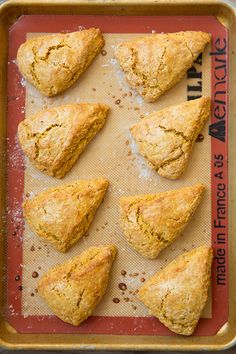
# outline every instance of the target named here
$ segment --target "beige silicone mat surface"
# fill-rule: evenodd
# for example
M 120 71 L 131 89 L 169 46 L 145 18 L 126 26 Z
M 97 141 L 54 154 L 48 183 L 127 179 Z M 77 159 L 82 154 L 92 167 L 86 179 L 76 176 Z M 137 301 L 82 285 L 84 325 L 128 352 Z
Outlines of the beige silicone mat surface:
M 146 103 L 133 91 L 129 88 L 117 63 L 113 58 L 114 46 L 118 43 L 135 37 L 135 34 L 105 34 L 106 44 L 103 51 L 94 61 L 87 71 L 74 86 L 58 97 L 52 98 L 44 98 L 30 85 L 22 81 L 26 88 L 26 102 L 25 113 L 26 117 L 43 109 L 67 103 L 82 102 L 103 102 L 109 105 L 111 109 L 106 124 L 102 130 L 87 147 L 71 171 L 61 180 L 47 176 L 35 169 L 26 158 L 25 181 L 25 197 L 31 197 L 48 188 L 82 178 L 86 179 L 104 176 L 110 181 L 110 186 L 104 201 L 97 212 L 89 231 L 89 235 L 83 238 L 69 251 L 65 254 L 61 254 L 42 241 L 32 232 L 26 223 L 23 240 L 23 274 L 22 311 L 24 316 L 35 315 L 48 315 L 52 314 L 35 290 L 40 276 L 52 266 L 64 261 L 81 252 L 89 246 L 110 243 L 116 244 L 118 248 L 118 255 L 113 268 L 107 293 L 95 311 L 93 315 L 110 316 L 148 316 L 147 310 L 135 297 L 135 292 L 147 278 L 161 269 L 168 263 L 183 252 L 197 246 L 205 244 L 210 245 L 211 239 L 210 158 L 210 139 L 207 133 L 207 126 L 203 129 L 204 141 L 195 144 L 186 173 L 178 181 L 172 181 L 159 177 L 156 172 L 150 169 L 144 159 L 138 155 L 134 143 L 129 133 L 129 129 L 134 123 L 138 122 L 141 116 L 187 99 L 187 85 L 196 84 L 196 80 L 187 79 L 187 74 L 181 82 L 154 103 Z M 119 214 L 118 201 L 121 196 L 164 191 L 194 184 L 202 181 L 207 188 L 202 202 L 184 233 L 179 239 L 161 253 L 157 260 L 148 260 L 143 258 L 129 247 L 126 243 L 119 225 Z M 210 45 L 203 53 L 202 65 L 195 64 L 195 68 L 202 71 L 202 94 L 210 96 Z M 210 298 L 202 317 L 210 317 L 211 313 Z M 123 291 L 119 288 L 119 283 L 124 283 L 128 289 Z M 40 35 L 28 33 L 28 38 Z M 120 299 L 120 303 L 113 303 L 114 298 Z M 126 271 L 126 276 L 121 275 L 121 271 Z

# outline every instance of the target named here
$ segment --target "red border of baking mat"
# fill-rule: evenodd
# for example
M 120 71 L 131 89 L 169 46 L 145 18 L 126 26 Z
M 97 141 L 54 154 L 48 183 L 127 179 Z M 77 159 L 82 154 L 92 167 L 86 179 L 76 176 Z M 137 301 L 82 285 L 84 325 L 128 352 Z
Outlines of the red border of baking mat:
M 173 32 L 183 30 L 200 30 L 212 33 L 212 112 L 211 123 L 209 131 L 212 136 L 212 167 L 212 244 L 214 248 L 214 253 L 212 291 L 212 319 L 200 319 L 194 335 L 214 335 L 228 319 L 228 263 L 227 240 L 228 230 L 227 185 L 227 128 L 228 106 L 227 96 L 228 90 L 228 30 L 212 16 L 174 16 L 170 17 L 160 16 L 144 16 L 52 15 L 27 15 L 21 17 L 11 28 L 9 34 L 8 91 L 8 117 L 7 125 L 8 147 L 8 204 L 7 225 L 8 255 L 7 259 L 8 303 L 7 320 L 19 333 L 78 333 L 138 335 L 174 335 L 156 319 L 151 317 L 91 317 L 78 327 L 72 326 L 61 321 L 54 316 L 29 316 L 25 318 L 21 313 L 21 295 L 22 255 L 22 239 L 24 224 L 21 212 L 15 215 L 22 202 L 24 189 L 24 160 L 16 141 L 17 124 L 24 118 L 25 89 L 20 83 L 21 77 L 15 64 L 17 50 L 20 44 L 25 41 L 27 32 L 47 32 L 76 31 L 82 26 L 86 28 L 93 27 L 99 27 L 103 33 L 150 33 L 153 29 L 157 32 Z M 16 275 L 20 276 L 20 281 L 15 280 Z

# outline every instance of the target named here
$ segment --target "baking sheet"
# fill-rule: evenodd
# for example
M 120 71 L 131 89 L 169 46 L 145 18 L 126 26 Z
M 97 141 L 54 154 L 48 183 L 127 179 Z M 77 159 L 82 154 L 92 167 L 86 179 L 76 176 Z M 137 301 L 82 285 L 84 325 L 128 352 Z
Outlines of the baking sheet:
M 24 191 L 26 195 L 32 196 L 48 188 L 79 179 L 96 178 L 100 176 L 106 177 L 110 182 L 110 186 L 104 202 L 99 209 L 89 231 L 89 236 L 83 237 L 81 241 L 66 254 L 61 254 L 53 249 L 50 245 L 40 241 L 26 224 L 23 239 L 23 299 L 22 303 L 24 315 L 47 315 L 52 313 L 35 291 L 38 279 L 31 276 L 34 271 L 41 275 L 48 269 L 55 264 L 63 262 L 90 246 L 108 243 L 115 243 L 118 248 L 118 256 L 115 262 L 108 291 L 100 304 L 95 311 L 93 315 L 108 316 L 148 316 L 147 309 L 136 299 L 135 292 L 141 286 L 143 281 L 161 269 L 173 259 L 185 251 L 197 246 L 211 243 L 210 220 L 211 210 L 210 187 L 210 138 L 207 133 L 207 123 L 203 133 L 205 141 L 196 143 L 187 170 L 182 179 L 171 181 L 158 176 L 147 164 L 145 160 L 138 154 L 134 142 L 129 133 L 129 128 L 139 120 L 141 116 L 182 101 L 186 100 L 186 87 L 192 83 L 185 77 L 181 82 L 155 103 L 145 103 L 135 92 L 130 90 L 118 65 L 114 58 L 114 46 L 122 41 L 130 40 L 138 35 L 132 34 L 104 34 L 106 45 L 103 50 L 106 55 L 99 54 L 95 61 L 79 81 L 70 89 L 60 96 L 53 98 L 44 98 L 30 85 L 26 83 L 26 117 L 43 109 L 67 103 L 92 102 L 104 102 L 110 106 L 111 110 L 104 128 L 86 149 L 70 172 L 61 180 L 46 176 L 32 166 L 26 158 L 25 181 Z M 119 225 L 119 198 L 122 196 L 160 192 L 195 184 L 201 182 L 207 187 L 203 201 L 183 235 L 176 242 L 161 253 L 157 260 L 148 260 L 143 258 L 129 247 L 126 242 Z M 203 73 L 203 95 L 210 95 L 210 45 L 203 54 L 201 69 Z M 203 316 L 211 317 L 210 300 Z M 118 287 L 120 283 L 126 284 L 127 290 L 123 291 Z M 42 32 L 35 34 L 28 34 L 27 38 L 41 36 Z M 125 277 L 120 274 L 123 269 L 127 272 Z M 119 299 L 120 303 L 114 303 L 112 299 Z
M 37 238 L 25 224 L 20 246 L 23 250 L 22 259 L 22 279 L 18 296 L 21 300 L 20 306 L 16 307 L 12 296 L 9 304 L 11 316 L 23 315 L 22 319 L 29 319 L 28 325 L 21 327 L 19 331 L 36 332 L 67 332 L 102 333 L 157 334 L 172 335 L 158 321 L 149 317 L 146 308 L 136 300 L 135 292 L 149 276 L 155 273 L 180 254 L 201 244 L 211 244 L 211 203 L 212 173 L 211 169 L 212 141 L 208 134 L 208 123 L 203 130 L 204 141 L 196 143 L 190 158 L 188 169 L 179 181 L 169 181 L 158 176 L 137 153 L 135 145 L 129 133 L 129 128 L 145 115 L 173 104 L 185 101 L 191 94 L 200 95 L 211 94 L 211 69 L 210 44 L 205 50 L 202 57 L 194 65 L 195 70 L 201 73 L 201 92 L 189 92 L 188 87 L 199 84 L 199 79 L 190 79 L 188 75 L 155 103 L 146 103 L 133 91 L 127 86 L 122 73 L 113 57 L 114 46 L 121 41 L 136 37 L 136 33 L 119 33 L 116 28 L 115 33 L 105 33 L 106 46 L 87 71 L 74 86 L 58 97 L 52 98 L 44 98 L 30 85 L 25 82 L 19 75 L 16 79 L 17 84 L 25 93 L 25 101 L 20 107 L 21 116 L 28 116 L 42 109 L 66 103 L 81 102 L 103 102 L 112 107 L 106 125 L 94 140 L 90 143 L 73 168 L 63 180 L 57 180 L 38 171 L 25 159 L 23 164 L 24 172 L 24 198 L 30 197 L 45 189 L 81 178 L 94 178 L 103 176 L 109 179 L 110 186 L 104 201 L 97 212 L 89 231 L 89 236 L 84 238 L 66 254 L 61 254 Z M 78 329 L 68 325 L 63 326 L 60 320 L 54 321 L 52 327 L 44 325 L 51 322 L 51 312 L 38 296 L 35 290 L 39 278 L 48 268 L 81 252 L 87 247 L 111 242 L 118 246 L 119 252 L 111 275 L 109 287 L 102 301 L 95 311 L 94 316 Z M 183 235 L 169 247 L 161 253 L 157 260 L 146 260 L 130 248 L 126 243 L 119 225 L 118 201 L 121 196 L 156 192 L 179 188 L 203 181 L 207 188 L 203 200 Z M 17 168 L 22 156 L 14 136 L 14 145 L 11 155 L 10 163 Z M 21 203 L 16 204 L 14 211 L 10 210 L 16 221 L 22 222 Z M 210 319 L 212 315 L 211 293 L 208 303 L 202 316 Z M 132 319 L 131 326 L 117 329 L 119 319 Z M 179 30 L 180 21 L 178 17 L 173 22 L 172 31 Z M 44 34 L 39 32 L 33 33 L 27 31 L 27 38 Z M 107 319 L 109 319 L 110 329 L 102 328 Z M 147 33 L 157 30 L 155 26 L 149 26 Z M 123 282 L 127 288 L 124 292 L 118 286 Z M 207 333 L 207 326 L 205 321 L 205 328 L 199 331 L 203 335 Z M 195 21 L 188 20 L 196 27 L 198 22 L 195 17 Z M 33 272 L 37 272 L 38 277 L 32 277 Z M 14 58 L 9 65 L 15 65 Z M 35 318 L 40 324 L 35 325 Z M 121 274 L 126 272 L 126 277 Z

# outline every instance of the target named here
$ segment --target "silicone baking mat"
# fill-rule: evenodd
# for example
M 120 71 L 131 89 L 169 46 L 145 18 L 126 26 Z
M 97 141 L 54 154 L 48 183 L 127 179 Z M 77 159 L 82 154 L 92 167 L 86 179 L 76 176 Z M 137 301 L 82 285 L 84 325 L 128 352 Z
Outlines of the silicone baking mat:
M 147 310 L 136 298 L 137 289 L 151 276 L 180 254 L 202 244 L 212 244 L 215 256 L 213 266 L 212 285 L 208 303 L 194 335 L 214 335 L 227 320 L 227 139 L 227 94 L 227 30 L 212 16 L 198 17 L 116 16 L 21 16 L 10 30 L 8 84 L 8 254 L 8 322 L 21 333 L 92 333 L 166 335 L 174 335 L 156 319 L 149 316 Z M 62 181 L 45 175 L 35 169 L 23 155 L 19 147 L 16 134 L 18 123 L 27 116 L 46 108 L 68 103 L 85 102 L 105 102 L 112 108 L 105 126 L 88 146 L 75 165 Z M 114 57 L 114 46 L 120 42 L 131 39 L 141 34 L 157 32 L 174 32 L 182 30 L 200 30 L 212 33 L 212 43 L 196 61 L 183 80 L 154 103 L 146 103 L 127 85 L 123 75 Z M 173 104 L 200 97 L 202 95 L 211 95 L 213 104 L 211 119 L 204 129 L 193 150 L 186 173 L 178 181 L 172 181 L 159 177 L 138 154 L 128 129 L 145 115 Z M 119 214 L 118 201 L 121 196 L 156 192 L 175 189 L 203 181 L 207 189 L 202 202 L 182 236 L 174 243 L 162 252 L 157 260 L 146 260 L 130 248 L 126 243 L 119 225 Z M 23 200 L 31 197 L 48 188 L 81 178 L 95 178 L 104 175 L 111 183 L 105 198 L 96 215 L 87 235 L 66 254 L 60 254 L 37 237 L 23 221 L 21 204 Z M 53 265 L 64 261 L 81 252 L 89 246 L 114 242 L 118 248 L 118 255 L 113 268 L 107 293 L 91 317 L 77 328 L 64 323 L 55 317 L 37 294 L 37 283 L 40 276 Z M 45 98 L 33 87 L 22 78 L 17 69 L 16 58 L 17 49 L 26 39 L 51 33 L 81 30 L 90 27 L 99 27 L 104 34 L 106 44 L 104 48 L 81 78 L 68 90 L 62 95 L 52 98 Z

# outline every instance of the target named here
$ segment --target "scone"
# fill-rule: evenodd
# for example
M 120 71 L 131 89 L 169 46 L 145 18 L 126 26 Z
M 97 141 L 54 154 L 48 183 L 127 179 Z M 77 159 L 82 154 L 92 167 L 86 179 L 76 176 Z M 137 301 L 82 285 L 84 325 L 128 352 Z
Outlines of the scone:
M 94 217 L 96 211 L 103 199 L 108 186 L 108 180 L 101 178 L 90 180 L 80 180 L 56 187 L 45 191 L 30 199 L 26 200 L 23 204 L 23 209 L 24 215 L 31 229 L 39 236 L 53 245 L 59 252 L 65 252 L 79 240 L 87 231 Z
M 77 326 L 89 317 L 103 296 L 106 290 L 108 284 L 111 267 L 116 255 L 116 247 L 113 245 L 106 245 L 108 246 L 91 247 L 79 255 L 62 264 L 56 266 L 50 269 L 43 275 L 38 284 L 38 293 L 45 301 L 54 314 L 63 321 L 73 325 Z
M 143 37 L 136 38 L 130 41 L 119 44 L 115 51 L 115 55 L 126 76 L 126 78 L 131 87 L 136 88 L 146 101 L 151 102 L 155 100 L 181 80 L 186 72 L 211 40 L 211 34 L 198 31 L 187 31 L 185 32 L 159 34 L 153 34 Z
M 53 96 L 61 93 L 71 86 L 87 68 L 104 45 L 104 40 L 99 29 L 91 28 L 90 29 L 81 31 L 63 34 L 54 34 L 30 39 L 23 43 L 18 50 L 17 57 L 17 61 L 19 69 L 24 78 L 32 84 L 45 96 Z
M 109 109 L 108 105 L 96 103 L 81 103 L 79 104 L 69 104 L 45 110 L 23 120 L 18 127 L 18 136 L 20 144 L 24 152 L 28 157 L 33 165 L 40 170 L 47 174 L 61 179 L 72 167 L 86 146 L 99 131 L 103 127 Z
M 138 295 L 139 299 L 147 306 L 150 314 L 156 317 L 167 327 L 172 331 L 178 334 L 187 335 L 191 335 L 194 331 L 207 300 L 211 276 L 211 268 L 213 256 L 213 252 L 211 248 L 206 246 L 201 246 L 183 254 L 173 261 L 158 273 L 150 278 L 140 289 Z
M 196 185 L 176 190 L 149 195 L 142 195 L 130 197 L 122 197 L 120 200 L 121 222 L 121 226 L 128 242 L 133 248 L 143 256 L 150 259 L 156 258 L 162 250 L 168 246 L 181 234 L 193 215 L 201 200 L 204 191 L 204 187 L 201 183 Z
M 160 111 L 154 113 L 147 116 L 131 128 L 131 132 L 137 144 L 139 152 L 148 160 L 150 166 L 154 168 L 160 176 L 170 179 L 176 179 L 180 177 L 186 169 L 190 153 L 197 138 L 210 114 L 210 97 L 203 97 L 198 99 L 171 106 Z

